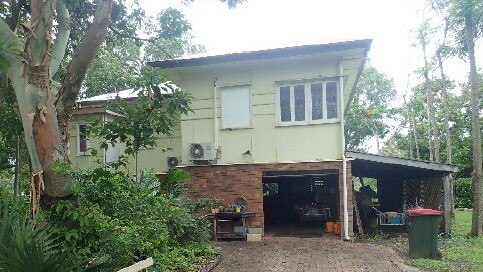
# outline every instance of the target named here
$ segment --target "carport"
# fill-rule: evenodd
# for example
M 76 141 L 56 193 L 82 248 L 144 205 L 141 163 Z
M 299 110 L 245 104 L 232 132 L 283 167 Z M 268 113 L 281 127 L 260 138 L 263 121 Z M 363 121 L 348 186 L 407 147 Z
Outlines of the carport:
M 419 206 L 420 207 L 435 209 L 444 211 L 445 233 L 451 233 L 451 215 L 453 206 L 452 173 L 456 173 L 459 168 L 455 165 L 445 164 L 413 159 L 378 155 L 352 151 L 346 151 L 346 157 L 352 159 L 351 164 L 352 174 L 353 178 L 372 178 L 377 180 L 377 188 L 378 208 L 384 212 L 391 211 L 400 211 L 405 212 L 410 208 Z

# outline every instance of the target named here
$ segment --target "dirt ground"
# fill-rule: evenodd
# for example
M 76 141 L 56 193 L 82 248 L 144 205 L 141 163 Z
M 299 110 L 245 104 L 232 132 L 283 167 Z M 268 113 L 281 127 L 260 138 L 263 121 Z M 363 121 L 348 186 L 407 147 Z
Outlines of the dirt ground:
M 213 271 L 218 272 L 245 271 L 277 271 L 359 271 L 418 271 L 408 267 L 404 268 L 403 261 L 395 251 L 389 248 L 366 243 L 342 242 L 339 237 L 331 235 L 324 235 L 320 237 L 293 237 L 265 236 L 262 242 L 218 242 L 213 245 L 221 247 L 221 261 Z

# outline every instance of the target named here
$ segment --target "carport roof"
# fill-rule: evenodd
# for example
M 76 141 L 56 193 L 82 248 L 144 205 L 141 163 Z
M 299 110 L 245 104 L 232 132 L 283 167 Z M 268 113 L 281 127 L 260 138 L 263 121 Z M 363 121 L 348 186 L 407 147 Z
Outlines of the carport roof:
M 424 160 L 412 159 L 397 157 L 372 154 L 355 151 L 346 151 L 346 157 L 354 159 L 351 164 L 353 176 L 369 177 L 378 178 L 382 177 L 407 178 L 413 178 L 458 172 L 458 166 L 451 164 L 436 163 Z

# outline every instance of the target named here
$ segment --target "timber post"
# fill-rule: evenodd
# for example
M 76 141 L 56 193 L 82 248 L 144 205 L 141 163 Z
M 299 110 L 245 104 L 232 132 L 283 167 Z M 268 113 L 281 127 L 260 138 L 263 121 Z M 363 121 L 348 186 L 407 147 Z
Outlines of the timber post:
M 451 174 L 447 173 L 445 173 L 443 178 L 443 182 L 444 204 L 444 230 L 446 235 L 450 235 L 451 234 L 452 222 L 452 215 L 453 205 L 452 201 L 453 197 L 452 182 L 452 178 Z

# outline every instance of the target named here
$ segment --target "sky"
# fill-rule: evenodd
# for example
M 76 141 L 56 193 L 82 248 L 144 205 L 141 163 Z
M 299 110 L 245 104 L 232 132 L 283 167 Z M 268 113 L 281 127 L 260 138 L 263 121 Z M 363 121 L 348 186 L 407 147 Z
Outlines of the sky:
M 399 94 L 404 94 L 408 81 L 408 74 L 422 66 L 421 49 L 413 46 L 416 40 L 415 32 L 424 19 L 432 16 L 424 5 L 425 0 L 340 0 L 334 1 L 312 0 L 249 0 L 230 10 L 225 3 L 215 0 L 197 0 L 187 6 L 179 0 L 156 1 L 152 0 L 141 0 L 149 14 L 153 15 L 170 6 L 181 9 L 192 26 L 194 42 L 205 46 L 208 54 L 217 54 L 309 44 L 323 43 L 371 38 L 373 42 L 369 55 L 371 64 L 394 79 Z M 447 61 L 447 72 L 455 79 L 463 81 L 467 73 L 467 64 L 459 60 Z M 415 84 L 422 79 L 412 77 L 409 85 Z M 483 55 L 477 54 L 479 63 L 483 63 Z M 480 43 L 478 49 L 482 48 Z
M 195 0 L 193 4 L 185 5 L 179 0 L 140 0 L 151 16 L 170 6 L 180 9 L 191 24 L 195 43 L 204 45 L 208 54 L 217 54 L 301 45 L 353 40 L 371 38 L 373 42 L 369 55 L 371 65 L 393 78 L 399 95 L 394 104 L 402 104 L 402 97 L 408 88 L 422 82 L 422 77 L 412 75 L 408 80 L 408 75 L 423 66 L 421 49 L 415 46 L 417 29 L 425 19 L 434 17 L 425 5 L 425 0 L 333 0 L 329 1 L 319 0 L 249 0 L 233 9 L 228 9 L 227 5 L 215 0 Z M 456 58 L 445 62 L 445 68 L 449 77 L 461 82 L 466 80 L 469 65 Z M 477 44 L 477 66 L 483 68 L 483 46 L 481 40 Z M 435 36 L 433 40 L 438 41 L 441 37 Z

